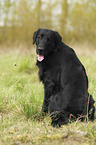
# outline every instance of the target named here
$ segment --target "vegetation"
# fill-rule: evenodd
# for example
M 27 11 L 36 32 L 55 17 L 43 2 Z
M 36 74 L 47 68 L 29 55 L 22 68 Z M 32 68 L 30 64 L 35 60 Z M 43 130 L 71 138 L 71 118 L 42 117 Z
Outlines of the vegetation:
M 12 51 L 8 52 L 10 53 L 2 52 L 0 55 L 0 145 L 6 145 L 10 144 L 11 145 L 22 144 L 26 145 L 31 144 L 42 145 L 57 144 L 55 145 L 62 144 L 60 145 L 66 144 L 70 144 L 68 145 L 75 144 L 73 145 L 81 144 L 85 145 L 92 144 L 96 145 L 96 118 L 94 122 L 86 122 L 88 123 L 78 121 L 74 122 L 68 123 L 68 125 L 64 125 L 60 128 L 54 128 L 51 126 L 51 122 L 50 115 L 47 115 L 44 119 L 41 113 L 41 109 L 43 98 L 43 87 L 42 83 L 39 82 L 38 77 L 38 70 L 35 64 L 36 60 L 36 56 L 32 49 L 32 53 L 30 56 L 30 52 L 24 53 L 23 51 L 22 56 L 20 51 L 16 50 Z M 95 81 L 96 75 L 96 62 L 95 51 L 90 51 L 89 49 L 89 53 L 85 55 L 79 55 L 79 57 L 82 62 L 87 70 L 87 72 L 89 79 L 89 91 L 93 96 L 96 101 L 96 79 Z M 81 51 L 83 52 L 81 48 L 80 53 Z M 78 50 L 75 51 L 78 52 Z M 95 105 L 96 107 L 96 102 Z
M 62 36 L 64 41 L 69 42 L 77 43 L 80 42 L 84 43 L 85 41 L 91 44 L 95 49 L 96 47 L 96 1 L 94 0 L 58 0 L 53 1 L 49 0 L 50 1 L 42 0 L 4 0 L 6 1 L 1 0 L 0 3 L 0 44 L 9 46 L 13 44 L 26 44 L 29 49 L 32 43 L 32 33 L 40 27 L 46 28 L 50 28 L 58 31 Z
M 64 125 L 60 128 L 53 128 L 51 125 L 51 121 L 49 113 L 46 117 L 42 117 L 41 110 L 44 93 L 42 83 L 39 82 L 38 77 L 38 69 L 35 64 L 36 62 L 36 56 L 33 47 L 31 51 L 32 41 L 32 36 L 35 30 L 36 30 L 40 27 L 53 29 L 59 32 L 63 38 L 64 41 L 72 46 L 78 44 L 76 52 L 78 52 L 80 59 L 86 68 L 89 79 L 89 91 L 93 96 L 96 101 L 96 48 L 96 29 L 96 0 L 56 0 L 52 1 L 42 0 L 0 0 L 0 145 L 28 145 L 32 144 L 39 145 L 59 144 L 61 145 L 68 144 L 81 145 L 96 144 L 96 120 L 93 122 L 81 122 L 78 120 L 74 122 L 71 122 L 66 125 Z M 25 50 L 23 46 L 27 48 Z M 94 117 L 96 118 L 96 112 Z M 85 46 L 89 46 L 86 48 Z

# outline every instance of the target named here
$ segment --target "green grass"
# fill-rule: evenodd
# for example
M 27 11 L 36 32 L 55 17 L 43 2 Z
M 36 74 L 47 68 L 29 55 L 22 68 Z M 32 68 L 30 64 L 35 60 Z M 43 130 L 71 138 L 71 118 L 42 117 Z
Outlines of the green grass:
M 0 55 L 0 145 L 22 145 L 20 144 L 28 145 L 32 144 L 41 145 L 46 145 L 53 144 L 58 145 L 58 144 L 62 145 L 67 144 L 71 145 L 76 144 L 76 145 L 80 144 L 81 145 L 96 144 L 96 118 L 94 122 L 90 122 L 86 123 L 78 121 L 70 123 L 66 125 L 64 125 L 60 128 L 54 128 L 49 124 L 51 124 L 51 120 L 49 115 L 47 115 L 44 119 L 41 114 L 41 110 L 43 99 L 44 94 L 43 89 L 43 85 L 39 82 L 38 75 L 38 69 L 35 64 L 36 62 L 36 57 L 34 53 L 30 54 L 25 54 L 21 55 L 20 52 L 19 52 L 14 51 L 7 54 L 8 53 L 2 53 L 2 55 Z M 96 101 L 96 79 L 95 81 L 96 75 L 96 56 L 92 55 L 94 56 L 79 56 L 80 59 L 86 68 L 89 79 L 89 91 L 93 96 Z M 96 102 L 95 105 L 96 107 Z

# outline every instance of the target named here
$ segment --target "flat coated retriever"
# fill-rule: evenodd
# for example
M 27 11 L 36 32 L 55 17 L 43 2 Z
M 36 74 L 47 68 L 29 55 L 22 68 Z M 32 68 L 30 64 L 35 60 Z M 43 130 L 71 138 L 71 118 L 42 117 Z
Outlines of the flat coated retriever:
M 34 33 L 33 38 L 33 44 L 37 43 L 36 44 L 37 48 L 36 47 L 37 57 L 37 65 L 39 69 L 39 76 L 40 80 L 44 85 L 44 99 L 42 109 L 43 112 L 47 113 L 49 109 L 49 111 L 51 115 L 52 122 L 52 126 L 60 126 L 64 124 L 68 123 L 69 119 L 73 116 L 73 118 L 83 118 L 80 120 L 84 120 L 84 117 L 93 121 L 94 119 L 95 108 L 93 104 L 95 102 L 92 97 L 88 92 L 88 80 L 84 66 L 83 66 L 73 49 L 68 46 L 62 42 L 62 39 L 58 32 L 52 30 L 46 29 L 39 29 Z

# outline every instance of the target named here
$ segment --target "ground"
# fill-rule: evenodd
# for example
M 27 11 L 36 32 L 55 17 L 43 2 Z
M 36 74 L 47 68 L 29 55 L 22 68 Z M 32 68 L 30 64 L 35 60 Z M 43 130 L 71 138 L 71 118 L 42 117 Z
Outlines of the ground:
M 71 122 L 66 125 L 62 125 L 61 128 L 53 128 L 51 125 L 51 121 L 49 113 L 44 119 L 41 114 L 41 110 L 43 99 L 44 94 L 43 89 L 43 85 L 39 82 L 38 75 L 38 69 L 35 64 L 36 62 L 36 56 L 32 47 L 32 50 L 28 51 L 24 50 L 23 51 L 15 49 L 11 50 L 0 51 L 0 107 L 0 145 L 32 145 L 30 144 L 39 145 L 54 145 L 52 144 L 59 145 L 57 144 L 64 145 L 80 145 L 87 145 L 91 144 L 95 145 L 96 143 L 96 118 L 94 122 L 81 122 L 78 120 L 74 122 Z M 96 50 L 82 49 L 75 49 L 76 53 L 77 53 L 79 58 L 84 65 L 87 71 L 87 73 L 89 80 L 89 91 L 93 96 L 96 102 L 96 79 L 95 81 L 96 76 Z M 96 112 L 95 114 L 95 119 L 96 117 Z

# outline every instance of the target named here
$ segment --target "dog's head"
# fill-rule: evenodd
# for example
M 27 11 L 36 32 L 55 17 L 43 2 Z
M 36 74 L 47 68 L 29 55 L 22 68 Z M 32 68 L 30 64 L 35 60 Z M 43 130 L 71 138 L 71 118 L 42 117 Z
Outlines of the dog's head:
M 52 54 L 57 51 L 57 44 L 61 42 L 62 40 L 62 39 L 58 32 L 47 29 L 38 29 L 35 33 L 34 31 L 33 38 L 33 44 L 35 44 L 36 42 L 37 47 L 36 49 L 38 62 L 39 60 L 40 62 L 43 61 L 44 58 L 51 54 Z

